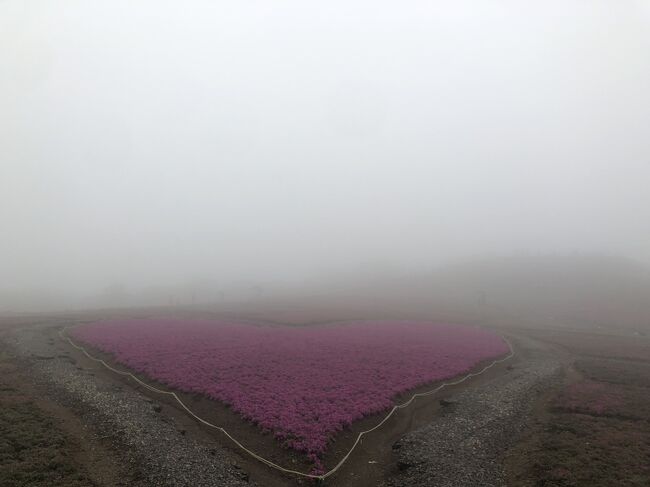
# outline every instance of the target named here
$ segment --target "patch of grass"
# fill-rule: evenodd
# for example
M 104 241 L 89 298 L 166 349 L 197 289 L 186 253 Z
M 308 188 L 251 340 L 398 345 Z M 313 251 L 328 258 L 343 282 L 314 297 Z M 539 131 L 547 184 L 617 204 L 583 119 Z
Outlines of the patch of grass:
M 617 359 L 631 360 L 641 362 L 650 363 L 650 341 L 645 337 L 626 336 L 580 332 L 574 332 L 551 330 L 536 331 L 533 335 L 560 346 L 577 356 L 579 355 L 590 358 Z
M 0 401 L 0 487 L 64 487 L 88 487 L 95 484 L 81 472 L 69 454 L 70 446 L 67 439 L 55 422 L 32 402 L 18 399 L 6 398 Z
M 643 387 L 650 388 L 650 364 L 645 363 L 616 360 L 586 358 L 576 361 L 576 368 L 588 378 L 594 380 L 598 381 L 624 385 L 634 385 L 638 387 Z
M 513 465 L 511 485 L 519 487 L 603 487 L 624 486 L 633 487 L 650 486 L 650 387 L 650 364 L 635 360 L 616 360 L 593 356 L 581 357 L 576 363 L 576 369 L 583 375 L 584 379 L 566 386 L 548 404 L 540 425 L 527 441 L 519 445 L 513 453 Z M 621 350 L 619 355 L 629 355 L 626 350 Z M 602 353 L 601 349 L 594 349 L 588 351 Z
M 541 486 L 583 486 L 598 487 L 625 486 L 650 486 L 650 427 L 641 428 L 633 422 L 618 419 L 576 414 L 558 414 L 553 416 L 552 422 L 539 436 L 537 453 L 528 465 L 528 472 L 535 481 L 522 485 Z

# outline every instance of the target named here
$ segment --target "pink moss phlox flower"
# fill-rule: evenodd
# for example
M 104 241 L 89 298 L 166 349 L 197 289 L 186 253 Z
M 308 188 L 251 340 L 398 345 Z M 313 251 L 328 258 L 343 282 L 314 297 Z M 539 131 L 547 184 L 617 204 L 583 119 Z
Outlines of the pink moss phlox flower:
M 226 321 L 151 319 L 144 320 L 103 321 L 74 328 L 70 333 L 73 338 L 112 355 L 116 361 L 152 379 L 184 392 L 200 394 L 228 405 L 245 419 L 272 433 L 288 447 L 308 454 L 318 472 L 322 470 L 321 457 L 333 435 L 363 417 L 390 408 L 396 395 L 428 383 L 445 380 L 468 371 L 481 361 L 508 353 L 508 345 L 496 334 L 476 327 L 404 321 L 362 321 L 303 327 L 274 326 Z

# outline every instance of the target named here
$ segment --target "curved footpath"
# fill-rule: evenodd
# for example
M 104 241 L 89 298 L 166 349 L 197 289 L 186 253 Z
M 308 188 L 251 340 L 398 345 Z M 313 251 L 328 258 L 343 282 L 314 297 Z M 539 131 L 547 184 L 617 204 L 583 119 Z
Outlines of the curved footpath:
M 468 388 L 453 397 L 446 405 L 446 412 L 428 425 L 406 435 L 392 447 L 396 450 L 399 472 L 382 485 L 389 487 L 405 487 L 424 486 L 447 487 L 469 486 L 493 487 L 506 485 L 506 478 L 502 460 L 503 455 L 517 440 L 525 430 L 529 420 L 529 412 L 542 391 L 559 384 L 562 368 L 562 361 L 552 349 L 531 339 L 519 336 L 513 344 L 520 357 L 507 374 L 498 376 L 487 383 Z
M 193 438 L 159 412 L 154 401 L 131 387 L 126 387 L 108 377 L 80 367 L 67 353 L 64 345 L 56 337 L 57 328 L 37 326 L 15 330 L 8 342 L 23 359 L 38 383 L 60 403 L 79 414 L 91 433 L 108 442 L 139 475 L 128 483 L 137 486 L 232 486 L 255 485 L 230 452 L 216 442 L 206 443 Z M 484 383 L 462 389 L 445 401 L 444 413 L 426 426 L 406 435 L 393 446 L 398 467 L 383 483 L 383 487 L 430 486 L 505 486 L 505 476 L 499 459 L 525 428 L 527 414 L 540 391 L 555 384 L 559 380 L 562 367 L 560 359 L 546 347 L 531 339 L 517 336 L 513 344 L 519 356 L 509 371 Z M 334 485 L 347 485 L 343 478 L 332 478 Z M 292 484 L 291 480 L 285 479 L 277 485 Z M 391 469 L 386 465 L 386 476 Z

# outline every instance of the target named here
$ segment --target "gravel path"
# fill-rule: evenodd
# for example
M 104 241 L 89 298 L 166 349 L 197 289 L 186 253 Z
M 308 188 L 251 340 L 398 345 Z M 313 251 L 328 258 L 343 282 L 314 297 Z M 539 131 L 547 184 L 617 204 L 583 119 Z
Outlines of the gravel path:
M 97 375 L 90 377 L 93 373 L 78 366 L 57 347 L 57 340 L 48 337 L 41 327 L 18 330 L 8 342 L 32 370 L 37 381 L 61 404 L 79 412 L 88 428 L 88 433 L 111 442 L 116 450 L 123 452 L 124 461 L 131 465 L 131 470 L 137 472 L 137 479 L 131 479 L 127 485 L 172 487 L 181 486 L 209 487 L 220 486 L 226 487 L 249 486 L 248 475 L 233 463 L 232 455 L 215 443 L 209 447 L 189 438 L 169 421 L 163 421 L 155 402 L 130 388 L 121 388 Z
M 561 376 L 562 365 L 561 360 L 528 339 L 520 339 L 515 348 L 525 353 L 525 358 L 519 360 L 507 374 L 498 377 L 483 385 L 467 389 L 445 402 L 446 413 L 425 427 L 408 434 L 393 446 L 397 453 L 399 472 L 383 485 L 391 487 L 408 487 L 423 486 L 442 487 L 475 486 L 488 487 L 505 486 L 506 482 L 501 460 L 502 455 L 516 440 L 526 428 L 528 412 L 541 391 L 558 383 Z

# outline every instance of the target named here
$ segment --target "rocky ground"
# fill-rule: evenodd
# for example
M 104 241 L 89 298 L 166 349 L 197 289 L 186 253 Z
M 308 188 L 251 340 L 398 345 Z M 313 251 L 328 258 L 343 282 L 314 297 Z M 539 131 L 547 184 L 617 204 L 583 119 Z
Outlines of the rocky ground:
M 525 430 L 531 408 L 542 392 L 559 383 L 562 369 L 561 361 L 546 349 L 542 349 L 530 341 L 520 339 L 517 349 L 527 355 L 510 368 L 508 373 L 476 387 L 469 388 L 445 401 L 444 413 L 427 426 L 407 434 L 392 447 L 396 450 L 398 472 L 384 484 L 391 487 L 435 486 L 440 487 L 475 486 L 493 487 L 506 485 L 506 473 L 503 466 L 502 457 L 508 448 L 513 445 Z
M 113 450 L 121 452 L 122 459 L 128 466 L 132 476 L 123 485 L 179 487 L 183 486 L 210 487 L 217 485 L 227 487 L 251 485 L 247 474 L 233 462 L 232 455 L 217 444 L 205 445 L 187 437 L 183 431 L 160 415 L 160 407 L 151 399 L 131 388 L 116 386 L 113 381 L 103 379 L 101 375 L 76 364 L 72 358 L 60 348 L 60 343 L 40 327 L 18 329 L 7 341 L 42 389 L 64 406 L 72 409 L 82 417 L 88 433 L 110 442 Z

